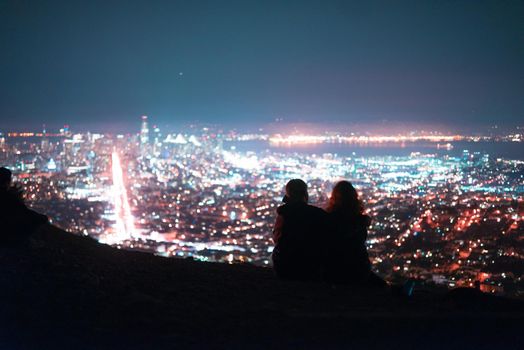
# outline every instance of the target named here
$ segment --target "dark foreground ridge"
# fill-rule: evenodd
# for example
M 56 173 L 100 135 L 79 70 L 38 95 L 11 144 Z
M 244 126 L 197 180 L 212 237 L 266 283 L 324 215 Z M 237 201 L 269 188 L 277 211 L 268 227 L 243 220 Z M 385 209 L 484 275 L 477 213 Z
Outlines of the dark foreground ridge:
M 46 349 L 51 348 L 98 349 L 253 348 L 257 349 L 278 348 L 400 348 L 404 349 L 445 348 L 477 349 L 504 348 L 517 349 L 523 347 L 524 304 L 520 301 L 460 291 L 448 294 L 435 291 L 419 291 L 410 299 L 395 297 L 384 291 L 276 280 L 271 270 L 247 265 L 230 265 L 163 258 L 144 253 L 118 250 L 86 238 L 72 235 L 47 224 L 29 238 L 8 240 L 0 244 L 1 318 L 1 349 Z

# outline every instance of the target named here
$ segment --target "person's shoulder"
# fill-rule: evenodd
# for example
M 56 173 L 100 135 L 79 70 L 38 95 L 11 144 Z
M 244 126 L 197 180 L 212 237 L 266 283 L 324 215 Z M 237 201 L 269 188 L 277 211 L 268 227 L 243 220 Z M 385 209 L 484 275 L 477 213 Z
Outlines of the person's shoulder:
M 284 204 L 277 207 L 276 211 L 278 215 L 285 215 L 290 209 L 288 204 Z
M 328 213 L 323 209 L 319 207 L 311 205 L 307 205 L 307 210 L 313 215 L 315 215 L 328 218 L 327 217 Z
M 345 213 L 339 210 L 332 210 L 326 212 L 328 217 L 331 219 L 329 220 L 341 220 L 345 218 L 347 218 L 346 217 Z
M 327 213 L 330 220 L 336 222 L 343 222 L 350 225 L 355 226 L 362 226 L 366 227 L 370 225 L 372 220 L 370 216 L 363 214 L 359 214 L 355 216 L 353 215 L 349 215 L 344 212 L 339 210 L 335 210 Z
M 10 205 L 19 206 L 24 206 L 23 193 L 19 188 L 17 188 L 11 187 L 13 188 L 6 189 L 2 189 L 0 192 L 0 197 L 3 203 L 9 203 Z
M 366 227 L 370 225 L 372 221 L 371 217 L 369 215 L 363 214 L 359 214 L 355 219 L 356 223 L 358 224 Z

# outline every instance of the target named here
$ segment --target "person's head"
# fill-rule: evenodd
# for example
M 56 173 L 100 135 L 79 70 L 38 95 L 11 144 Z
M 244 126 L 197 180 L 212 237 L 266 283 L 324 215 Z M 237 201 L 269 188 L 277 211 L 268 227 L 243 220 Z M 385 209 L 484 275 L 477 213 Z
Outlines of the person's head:
M 362 203 L 359 198 L 357 191 L 349 181 L 339 181 L 334 187 L 332 191 L 327 210 L 329 212 L 337 211 L 340 210 L 348 213 L 351 215 L 355 215 L 362 214 L 364 209 Z
M 286 194 L 283 200 L 286 203 L 294 203 L 301 202 L 308 203 L 308 197 L 307 184 L 303 180 L 299 179 L 291 179 L 286 185 L 285 190 Z
M 0 189 L 2 189 L 6 190 L 10 187 L 12 179 L 12 172 L 8 169 L 4 167 L 0 167 Z

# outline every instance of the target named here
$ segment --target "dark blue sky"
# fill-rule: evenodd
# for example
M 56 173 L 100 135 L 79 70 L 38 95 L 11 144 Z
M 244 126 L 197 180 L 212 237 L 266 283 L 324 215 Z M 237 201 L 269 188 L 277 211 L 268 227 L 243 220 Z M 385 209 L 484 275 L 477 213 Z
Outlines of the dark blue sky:
M 267 123 L 278 117 L 290 121 L 321 122 L 350 122 L 382 120 L 405 122 L 478 123 L 521 124 L 524 117 L 524 1 L 325 1 L 87 1 L 48 1 L 0 0 L 0 128 L 47 124 L 135 123 L 139 115 L 146 114 L 160 123 L 185 123 L 194 121 L 220 123 Z

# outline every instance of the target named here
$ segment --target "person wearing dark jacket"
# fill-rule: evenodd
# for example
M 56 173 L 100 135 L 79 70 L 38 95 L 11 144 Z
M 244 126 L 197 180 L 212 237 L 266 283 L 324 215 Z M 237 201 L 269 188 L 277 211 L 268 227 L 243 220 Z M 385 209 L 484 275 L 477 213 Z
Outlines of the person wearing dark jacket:
M 8 169 L 4 167 L 0 167 L 0 191 L 6 191 L 10 188 L 12 180 L 12 172 Z
M 23 197 L 23 190 L 18 186 L 12 184 L 12 174 L 9 169 L 2 167 L 0 169 L 0 233 L 5 238 L 7 237 L 15 239 L 15 240 L 29 235 L 42 225 L 48 223 L 48 218 L 44 215 L 38 213 L 26 207 Z
M 329 254 L 326 258 L 324 276 L 328 282 L 338 284 L 357 284 L 361 285 L 386 286 L 386 282 L 372 272 L 365 242 L 367 238 L 367 229 L 371 222 L 371 218 L 363 213 L 364 209 L 357 192 L 349 181 L 340 181 L 333 188 L 327 209 L 331 228 L 325 241 L 329 243 Z
M 277 208 L 277 216 L 273 232 L 273 238 L 275 245 L 272 255 L 273 267 L 278 277 L 283 279 L 304 280 L 320 280 L 322 276 L 321 258 L 318 253 L 318 244 L 327 228 L 327 213 L 322 209 L 308 204 L 308 195 L 306 183 L 299 179 L 294 179 L 287 182 L 285 190 L 286 194 L 283 200 L 284 204 Z

